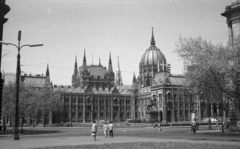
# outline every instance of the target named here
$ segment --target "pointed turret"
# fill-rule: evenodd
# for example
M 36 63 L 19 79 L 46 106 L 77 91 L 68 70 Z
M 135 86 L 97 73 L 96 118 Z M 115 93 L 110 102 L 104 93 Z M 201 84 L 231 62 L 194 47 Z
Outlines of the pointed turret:
M 50 87 L 50 75 L 49 68 L 49 64 L 47 64 L 47 67 L 45 81 L 45 85 L 46 87 Z
M 134 93 L 137 89 L 137 82 L 136 77 L 134 72 L 133 77 L 132 85 L 131 88 L 133 92 L 134 90 Z
M 120 66 L 119 59 L 119 55 L 118 57 L 118 65 L 116 75 L 116 85 L 122 86 L 123 84 L 121 75 Z
M 99 66 L 101 66 L 101 58 L 99 56 Z
M 110 53 L 109 62 L 108 69 L 108 73 L 114 72 L 113 71 L 112 64 L 111 55 L 111 51 Z
M 152 28 L 152 35 L 151 42 L 151 46 L 155 46 L 155 42 L 154 38 L 153 27 Z
M 82 69 L 83 71 L 87 70 L 87 66 L 85 52 L 85 48 L 84 51 L 84 55 L 83 60 Z
M 134 72 L 133 77 L 133 82 L 136 82 L 136 77 Z
M 49 69 L 49 64 L 47 64 L 46 76 L 50 76 Z
M 75 60 L 74 71 L 73 76 L 77 76 L 78 71 L 77 60 L 77 55 L 75 56 Z

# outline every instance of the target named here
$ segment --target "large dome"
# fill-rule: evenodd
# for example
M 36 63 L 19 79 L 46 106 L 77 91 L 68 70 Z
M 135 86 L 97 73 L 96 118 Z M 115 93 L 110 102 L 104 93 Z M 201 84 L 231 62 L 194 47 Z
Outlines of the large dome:
M 153 30 L 152 33 L 151 45 L 145 52 L 142 57 L 140 62 L 140 66 L 158 65 L 156 64 L 160 63 L 158 64 L 166 64 L 166 59 L 163 53 L 155 46 L 155 42 L 153 34 Z

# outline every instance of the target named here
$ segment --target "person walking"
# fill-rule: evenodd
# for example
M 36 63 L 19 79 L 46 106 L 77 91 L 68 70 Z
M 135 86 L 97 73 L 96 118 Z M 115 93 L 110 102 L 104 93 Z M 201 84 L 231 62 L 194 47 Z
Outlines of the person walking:
M 161 125 L 160 121 L 158 125 L 159 131 L 161 131 Z
M 96 137 L 97 129 L 97 125 L 95 121 L 93 121 L 92 128 L 92 135 L 94 139 L 94 141 L 96 141 Z
M 109 128 L 109 133 L 110 137 L 113 137 L 113 125 L 111 121 L 109 125 L 108 124 Z
M 109 128 L 107 124 L 107 122 L 105 122 L 104 126 L 103 124 L 103 129 L 105 137 L 105 139 L 108 135 Z
M 193 121 L 193 124 L 192 129 L 194 130 L 192 130 L 195 135 L 196 133 L 196 123 L 197 122 Z

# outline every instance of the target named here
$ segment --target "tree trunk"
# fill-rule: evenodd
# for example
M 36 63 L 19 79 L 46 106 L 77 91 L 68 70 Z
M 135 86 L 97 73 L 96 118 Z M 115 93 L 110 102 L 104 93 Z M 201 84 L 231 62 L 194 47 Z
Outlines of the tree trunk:
M 209 128 L 211 131 L 211 119 L 209 115 L 209 121 L 208 122 Z
M 44 128 L 45 126 L 45 112 L 43 112 L 42 120 L 43 126 Z

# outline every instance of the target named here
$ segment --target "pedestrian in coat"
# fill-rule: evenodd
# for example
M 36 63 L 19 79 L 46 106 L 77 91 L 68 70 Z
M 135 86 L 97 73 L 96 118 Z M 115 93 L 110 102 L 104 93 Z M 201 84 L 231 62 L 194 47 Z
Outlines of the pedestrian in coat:
M 105 122 L 104 126 L 103 124 L 103 129 L 105 137 L 109 136 L 108 135 L 109 128 L 107 124 L 107 122 Z
M 111 121 L 109 125 L 108 124 L 109 129 L 109 133 L 110 137 L 113 137 L 113 125 Z
M 96 141 L 96 137 L 97 129 L 97 125 L 95 121 L 93 121 L 92 128 L 92 135 L 94 139 L 94 141 Z

